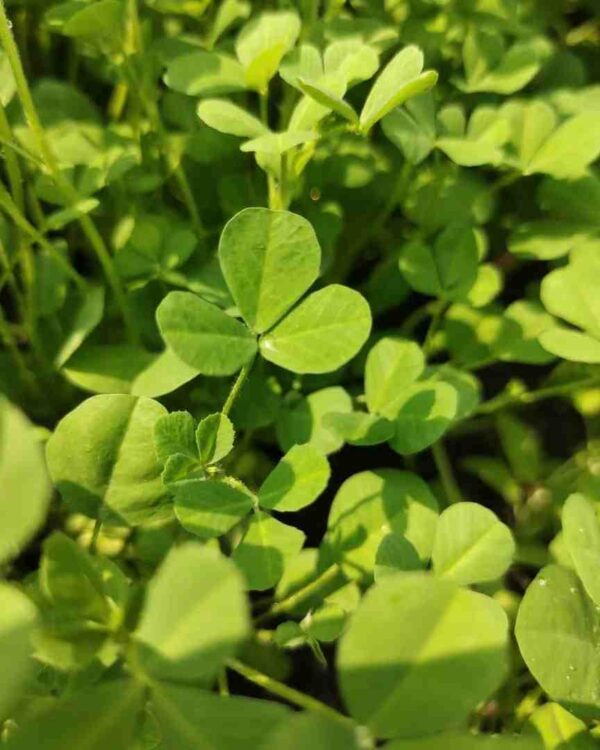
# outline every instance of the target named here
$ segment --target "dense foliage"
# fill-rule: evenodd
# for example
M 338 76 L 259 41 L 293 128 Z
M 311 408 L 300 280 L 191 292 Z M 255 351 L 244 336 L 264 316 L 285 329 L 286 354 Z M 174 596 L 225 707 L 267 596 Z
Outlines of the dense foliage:
M 90 0 L 0 0 L 0 571 L 0 744 L 10 750 L 238 750 L 479 750 L 586 750 L 600 743 L 600 176 L 600 10 L 596 0 Z

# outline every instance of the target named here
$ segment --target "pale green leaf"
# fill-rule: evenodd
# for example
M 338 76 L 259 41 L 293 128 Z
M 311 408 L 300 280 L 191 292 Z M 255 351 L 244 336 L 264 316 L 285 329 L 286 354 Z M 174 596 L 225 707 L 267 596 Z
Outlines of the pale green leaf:
M 172 550 L 150 583 L 139 625 L 135 635 L 142 665 L 153 676 L 163 679 L 179 681 L 210 682 L 224 665 L 225 660 L 233 655 L 248 633 L 249 621 L 242 580 L 234 565 L 215 550 L 191 542 Z
M 571 329 L 556 326 L 542 331 L 539 336 L 539 342 L 546 351 L 554 355 L 570 361 L 592 364 L 600 364 L 600 340 L 584 333 Z
M 515 550 L 515 546 L 510 529 L 498 520 L 493 512 L 476 503 L 462 502 L 449 507 L 441 514 L 438 522 L 432 554 L 433 568 L 438 577 L 452 580 L 462 585 L 487 582 L 500 578 L 511 564 Z
M 324 373 L 337 369 L 355 356 L 367 339 L 371 329 L 371 316 L 368 304 L 359 293 L 347 287 L 333 284 L 310 295 L 278 324 L 260 339 L 260 352 L 266 359 L 286 369 L 299 373 Z
M 559 178 L 579 177 L 585 174 L 587 166 L 595 161 L 600 154 L 600 130 L 598 126 L 597 113 L 590 112 L 580 114 L 568 119 L 551 134 L 528 163 L 523 173 L 530 174 L 541 172 Z
M 365 372 L 365 394 L 368 407 L 371 412 L 384 413 L 390 408 L 401 395 L 404 389 L 419 378 L 425 368 L 425 358 L 421 349 L 415 342 L 405 339 L 385 337 L 380 340 L 369 352 L 366 363 Z
M 378 737 L 411 737 L 439 732 L 462 724 L 473 709 L 492 694 L 504 678 L 507 666 L 508 628 L 507 618 L 499 604 L 486 596 L 462 589 L 452 582 L 439 580 L 426 573 L 410 572 L 388 576 L 378 582 L 364 597 L 340 642 L 337 661 L 342 694 L 352 716 L 372 729 Z
M 297 511 L 313 502 L 324 492 L 330 477 L 330 469 L 329 464 L 325 456 L 309 443 L 302 445 L 297 445 L 291 448 L 267 477 L 259 489 L 257 497 L 260 507 L 282 511 Z
M 36 609 L 29 599 L 16 588 L 0 581 L 0 671 L 2 675 L 0 682 L 0 716 L 7 716 L 9 711 L 19 700 L 25 683 L 33 664 L 30 658 L 32 649 L 30 641 L 37 618 Z
M 315 713 L 303 712 L 292 715 L 265 738 L 264 744 L 260 745 L 261 750 L 311 750 L 358 750 L 362 747 L 359 741 L 359 730 L 353 730 L 350 726 L 344 726 L 340 723 Z
M 394 424 L 385 418 L 363 412 L 356 411 L 348 413 L 333 412 L 325 415 L 322 421 L 325 427 L 344 441 L 353 445 L 368 446 L 380 444 L 392 438 L 395 430 Z
M 190 479 L 178 482 L 174 487 L 174 504 L 175 514 L 184 528 L 191 533 L 205 539 L 222 536 L 237 524 L 249 513 L 253 506 L 253 499 L 249 492 L 239 489 L 219 480 Z
M 232 57 L 225 54 L 201 50 L 177 57 L 169 63 L 164 79 L 167 86 L 176 91 L 193 96 L 203 96 L 208 97 L 243 90 L 246 86 L 243 67 Z
M 0 405 L 0 564 L 16 556 L 30 540 L 45 519 L 51 492 L 42 449 L 38 442 L 33 427 L 22 413 L 5 399 L 1 397 Z
M 172 454 L 182 454 L 191 458 L 197 458 L 197 453 L 195 439 L 195 421 L 189 412 L 183 411 L 176 411 L 160 417 L 154 425 L 154 438 L 157 456 L 160 462 L 165 462 Z
M 336 113 L 348 121 L 354 124 L 358 122 L 358 115 L 350 104 L 320 83 L 314 83 L 298 78 L 298 87 L 308 96 L 313 99 L 319 104 L 327 108 Z
M 543 740 L 545 750 L 594 750 L 598 745 L 588 733 L 585 723 L 578 719 L 557 703 L 546 703 L 534 711 L 530 721 L 536 728 Z
M 141 374 L 150 367 L 155 360 L 155 355 L 140 347 L 123 344 L 104 345 L 90 344 L 83 344 L 68 360 L 62 368 L 63 375 L 72 383 L 86 392 L 114 394 L 119 393 L 131 393 L 134 382 Z
M 149 397 L 153 398 L 168 394 L 194 379 L 199 374 L 197 369 L 187 364 L 177 357 L 171 349 L 167 348 L 161 353 L 155 356 L 148 366 L 137 375 L 131 385 L 131 391 L 132 395 Z
M 389 575 L 402 571 L 413 571 L 423 569 L 423 563 L 413 545 L 402 535 L 395 533 L 391 533 L 382 538 L 377 551 L 375 561 L 374 576 L 376 581 Z
M 576 571 L 582 581 L 586 591 L 596 605 L 600 606 L 600 525 L 594 505 L 587 497 L 579 493 L 569 495 L 563 508 L 562 517 L 563 535 L 567 549 Z
M 133 526 L 165 513 L 166 492 L 160 479 L 161 466 L 157 458 L 154 445 L 154 428 L 156 421 L 166 413 L 166 409 L 154 400 L 124 395 L 99 395 L 87 399 L 60 421 L 47 444 L 47 458 L 50 475 L 69 509 L 94 517 L 100 514 L 108 518 L 114 515 L 123 522 Z
M 200 120 L 216 130 L 223 133 L 245 138 L 256 138 L 268 132 L 268 128 L 259 120 L 242 108 L 224 99 L 205 99 L 198 104 L 197 113 Z

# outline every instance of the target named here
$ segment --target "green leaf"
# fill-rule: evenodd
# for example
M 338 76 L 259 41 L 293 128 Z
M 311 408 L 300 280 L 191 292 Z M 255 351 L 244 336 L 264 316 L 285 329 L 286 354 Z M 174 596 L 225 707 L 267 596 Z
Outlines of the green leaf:
M 232 423 L 226 415 L 221 413 L 216 413 L 208 416 L 201 420 L 196 431 L 195 437 L 199 456 L 202 463 L 206 465 L 216 463 L 220 461 L 228 455 L 232 449 L 234 444 L 235 434 Z
M 100 0 L 92 5 L 94 7 L 85 7 L 72 15 L 62 27 L 62 34 L 76 38 L 82 38 L 90 41 L 97 37 L 103 37 L 112 38 L 120 36 L 120 30 L 123 24 L 125 12 L 123 3 L 116 0 Z
M 301 78 L 298 78 L 298 87 L 308 96 L 313 99 L 319 104 L 335 112 L 345 119 L 354 124 L 358 123 L 358 115 L 352 106 L 346 102 L 343 98 L 330 91 L 323 85 L 319 83 L 312 83 Z
M 396 573 L 379 581 L 364 597 L 340 642 L 337 661 L 342 694 L 352 716 L 369 727 L 379 737 L 411 737 L 439 732 L 463 723 L 470 712 L 497 689 L 505 675 L 507 664 L 508 625 L 506 616 L 498 603 L 483 595 L 462 589 L 450 581 L 442 581 L 422 572 Z
M 274 211 L 263 208 L 248 208 L 235 215 L 224 228 L 219 245 L 219 259 L 223 273 L 234 300 L 248 326 L 259 334 L 272 327 L 300 298 L 318 277 L 321 260 L 321 253 L 318 241 L 310 223 L 301 216 L 285 211 Z
M 307 398 L 302 398 L 283 407 L 279 415 L 276 425 L 277 437 L 282 450 L 287 451 L 296 444 L 310 443 L 318 450 L 326 455 L 336 452 L 343 446 L 343 440 L 328 429 L 324 422 L 325 416 L 330 413 L 352 413 L 352 400 L 344 388 L 337 386 L 333 386 L 313 392 Z
M 552 565 L 542 570 L 528 588 L 520 606 L 515 631 L 521 653 L 531 673 L 551 699 L 558 701 L 583 718 L 597 718 L 600 714 L 600 695 L 598 688 L 600 677 L 600 652 L 598 648 L 598 634 L 600 630 L 600 614 L 575 573 L 565 568 Z
M 426 483 L 415 474 L 391 469 L 382 469 L 375 471 L 366 471 L 353 475 L 342 484 L 334 499 L 329 513 L 326 543 L 334 559 L 343 565 L 344 572 L 352 578 L 371 576 L 374 568 L 377 551 L 382 540 L 389 533 L 401 534 L 413 545 L 422 560 L 428 559 L 431 553 L 438 516 L 438 507 L 436 499 Z
M 365 370 L 365 394 L 369 411 L 376 413 L 385 413 L 393 411 L 393 407 L 403 390 L 419 378 L 425 367 L 425 357 L 420 347 L 414 342 L 405 339 L 384 337 L 370 350 L 367 358 Z
M 600 341 L 596 338 L 572 329 L 563 328 L 558 326 L 542 331 L 539 336 L 539 342 L 546 351 L 554 355 L 570 361 L 592 364 L 600 364 Z
M 45 518 L 50 498 L 50 487 L 42 449 L 35 435 L 33 427 L 19 410 L 2 397 L 0 401 L 0 485 L 1 489 L 0 510 L 0 565 L 17 555 L 30 540 Z
M 434 147 L 436 135 L 435 112 L 433 98 L 429 92 L 408 100 L 403 107 L 396 108 L 383 118 L 382 123 L 383 132 L 394 145 L 401 150 L 408 162 L 412 164 L 419 164 L 430 154 Z
M 185 481 L 178 481 L 174 488 L 174 507 L 177 518 L 187 531 L 205 539 L 222 536 L 237 524 L 249 513 L 253 506 L 253 500 L 250 493 L 231 486 L 224 481 L 197 479 L 192 479 Z
M 534 735 L 491 734 L 474 734 L 464 730 L 453 732 L 446 732 L 433 737 L 418 738 L 407 740 L 396 740 L 385 745 L 385 750 L 445 750 L 449 748 L 456 750 L 543 750 L 543 744 L 538 736 Z
M 197 111 L 198 117 L 210 127 L 223 133 L 245 138 L 255 138 L 269 132 L 267 127 L 258 119 L 240 107 L 226 100 L 220 99 L 205 99 L 198 104 Z
M 463 296 L 475 282 L 479 257 L 476 238 L 472 228 L 461 224 L 453 223 L 438 235 L 433 245 L 424 244 L 419 241 L 410 242 L 404 246 L 399 262 L 399 267 L 407 282 L 413 289 L 421 293 L 449 300 L 454 300 Z
M 173 454 L 182 454 L 193 459 L 197 459 L 197 453 L 195 439 L 195 421 L 189 412 L 183 411 L 176 411 L 159 418 L 154 425 L 154 438 L 156 451 L 159 461 L 164 462 Z
M 333 284 L 310 295 L 269 332 L 261 337 L 259 344 L 261 353 L 264 358 L 286 369 L 299 373 L 324 373 L 337 369 L 355 356 L 364 344 L 371 330 L 371 315 L 367 301 L 355 290 L 339 285 Z
M 360 750 L 358 731 L 315 713 L 303 712 L 294 714 L 280 724 L 265 739 L 264 744 L 260 744 L 261 750 L 314 750 Z
M 112 394 L 121 393 L 130 393 L 136 379 L 155 361 L 155 356 L 141 347 L 124 344 L 104 345 L 84 344 L 71 356 L 62 368 L 62 373 L 68 381 L 87 392 Z
M 34 714 L 6 745 L 11 750 L 29 750 L 42 747 L 46 750 L 62 750 L 66 747 L 75 747 L 87 750 L 104 750 L 108 747 L 115 750 L 132 750 L 137 734 L 139 716 L 144 704 L 144 686 L 134 680 L 114 679 L 73 691 L 68 697 L 52 701 Z
M 529 174 L 541 172 L 559 178 L 579 177 L 585 174 L 586 168 L 600 156 L 600 135 L 597 125 L 597 113 L 590 112 L 580 114 L 568 119 L 547 138 L 528 163 L 524 173 Z
M 593 750 L 597 745 L 588 732 L 585 724 L 556 703 L 546 703 L 535 710 L 530 720 L 541 736 L 546 750 Z
M 307 130 L 293 130 L 283 131 L 285 132 L 267 134 L 243 143 L 239 149 L 243 152 L 254 152 L 260 155 L 277 159 L 287 152 L 296 147 L 315 140 L 316 136 L 314 132 Z
M 245 79 L 248 86 L 264 94 L 271 79 L 275 74 L 284 55 L 293 47 L 300 32 L 301 23 L 297 14 L 292 11 L 278 11 L 273 12 L 264 12 L 246 24 L 238 36 L 235 46 L 237 56 L 244 68 Z
M 57 350 L 54 354 L 54 364 L 57 369 L 61 368 L 69 359 L 101 321 L 104 311 L 104 289 L 99 286 L 88 286 L 84 293 L 75 292 L 68 299 L 60 314 L 60 322 L 64 323 L 61 340 Z
M 382 71 L 371 89 L 363 107 L 360 117 L 360 127 L 362 132 L 366 133 L 382 118 L 411 97 L 421 94 L 434 86 L 437 81 L 438 75 L 433 71 L 423 71 L 423 54 L 419 48 L 411 45 L 398 52 Z
M 47 458 L 50 475 L 70 510 L 94 517 L 99 513 L 109 518 L 113 515 L 130 525 L 140 524 L 163 512 L 167 494 L 160 478 L 161 466 L 157 459 L 154 446 L 154 424 L 167 410 L 155 400 L 124 395 L 100 395 L 89 398 L 60 421 L 47 445 Z
M 370 79 L 377 71 L 379 67 L 379 57 L 376 50 L 367 44 L 359 44 L 356 39 L 346 39 L 333 42 L 326 47 L 324 54 L 324 71 L 326 75 L 335 75 L 342 78 L 345 85 L 349 88 L 360 82 Z M 308 80 L 312 80 L 309 75 Z
M 498 520 L 493 512 L 475 503 L 463 502 L 449 507 L 441 514 L 438 522 L 432 554 L 433 569 L 439 577 L 451 580 L 463 585 L 493 581 L 501 577 L 511 564 L 515 550 L 515 546 L 510 529 Z
M 402 535 L 395 533 L 391 533 L 382 538 L 377 551 L 375 561 L 374 575 L 376 581 L 397 572 L 404 571 L 414 571 L 423 569 L 423 563 L 413 545 Z
M 600 299 L 595 282 L 600 273 L 600 244 L 594 242 L 580 245 L 571 252 L 568 265 L 550 272 L 542 281 L 541 292 L 542 301 L 549 312 L 581 328 L 595 339 L 600 339 Z
M 260 506 L 267 509 L 274 509 L 278 511 L 297 511 L 313 502 L 324 492 L 330 477 L 330 468 L 326 457 L 310 444 L 293 446 L 280 461 L 267 477 L 259 489 L 257 497 Z
M 2 676 L 0 683 L 0 716 L 7 717 L 9 711 L 20 699 L 22 690 L 33 664 L 30 658 L 32 650 L 30 640 L 36 623 L 37 615 L 35 607 L 27 597 L 16 588 L 0 581 L 0 669 Z
M 281 578 L 287 560 L 298 554 L 303 545 L 305 537 L 304 533 L 299 530 L 278 521 L 265 512 L 258 511 L 253 514 L 247 530 L 241 541 L 234 550 L 231 557 L 246 578 L 247 586 L 250 590 L 265 590 L 274 586 Z
M 562 516 L 563 534 L 567 549 L 577 573 L 582 581 L 586 591 L 596 605 L 600 606 L 600 526 L 595 508 L 592 502 L 582 494 L 576 493 L 569 496 L 563 508 Z
M 552 260 L 565 256 L 575 247 L 581 243 L 590 239 L 590 229 L 584 225 L 562 220 L 555 220 L 549 219 L 523 223 L 518 226 L 509 239 L 509 249 L 512 254 L 525 259 Z
M 395 435 L 390 441 L 390 446 L 401 455 L 409 455 L 425 449 L 438 440 L 451 425 L 458 413 L 458 393 L 455 387 L 446 382 L 437 382 L 433 379 L 428 381 L 418 382 L 405 388 L 401 397 L 385 410 L 385 416 L 395 422 Z
M 219 308 L 188 292 L 171 292 L 163 300 L 157 310 L 157 319 L 160 331 L 168 346 L 178 358 L 201 374 L 216 376 L 232 375 L 251 359 L 256 351 L 256 342 L 250 331 L 241 323 L 228 315 Z
M 548 315 L 539 303 L 528 300 L 516 300 L 505 309 L 499 336 L 493 343 L 493 352 L 500 360 L 522 362 L 528 364 L 545 364 L 552 361 L 552 357 L 542 346 L 540 342 L 541 336 L 550 329 L 556 327 L 555 319 Z
M 345 442 L 359 446 L 371 446 L 386 442 L 393 437 L 395 430 L 394 424 L 385 418 L 357 411 L 349 413 L 332 412 L 324 415 L 323 423 L 326 428 Z
M 0 50 L 0 104 L 4 107 L 9 104 L 16 92 L 16 85 L 9 60 L 4 50 Z
M 298 45 L 286 55 L 279 68 L 279 75 L 288 85 L 298 88 L 298 78 L 302 78 L 310 81 L 317 81 L 322 77 L 324 72 L 321 54 L 318 48 L 312 44 L 308 43 L 303 43 Z
M 202 50 L 179 56 L 172 60 L 168 66 L 164 79 L 167 86 L 175 91 L 192 96 L 200 96 L 209 97 L 244 90 L 246 86 L 243 67 L 232 57 L 226 54 L 206 51 Z
M 224 697 L 191 687 L 157 683 L 152 688 L 152 712 L 157 721 L 161 737 L 160 750 L 239 750 L 241 742 L 257 748 L 272 731 L 284 724 L 290 712 L 285 706 L 273 702 L 243 697 Z
M 199 374 L 197 369 L 187 364 L 177 357 L 171 349 L 167 348 L 162 353 L 155 356 L 153 360 L 134 380 L 131 386 L 131 393 L 136 396 L 157 397 L 168 394 L 194 379 Z
M 150 583 L 139 625 L 135 635 L 139 648 L 139 658 L 144 669 L 157 678 L 177 681 L 210 682 L 216 677 L 227 658 L 233 655 L 249 631 L 248 611 L 241 577 L 232 563 L 215 550 L 191 542 L 172 549 Z
M 42 560 L 40 566 L 40 587 L 46 598 L 56 606 L 66 610 L 71 610 L 75 617 L 103 623 L 108 621 L 110 613 L 109 604 L 105 595 L 101 571 L 94 566 L 88 554 L 74 541 L 61 532 L 55 532 L 44 541 Z

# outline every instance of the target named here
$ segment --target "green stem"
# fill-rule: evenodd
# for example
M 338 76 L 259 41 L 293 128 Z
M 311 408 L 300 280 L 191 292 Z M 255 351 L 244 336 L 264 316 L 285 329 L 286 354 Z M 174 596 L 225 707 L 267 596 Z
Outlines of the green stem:
M 444 444 L 442 440 L 440 440 L 432 445 L 432 452 L 438 473 L 447 498 L 450 503 L 455 503 L 463 501 L 462 493 L 454 474 L 451 463 Z
M 258 624 L 284 613 L 292 610 L 297 606 L 336 580 L 340 576 L 344 575 L 337 564 L 334 564 L 318 577 L 289 596 L 276 603 L 267 611 L 255 619 L 255 623 Z
M 229 414 L 251 370 L 254 363 L 255 357 L 251 357 L 253 358 L 242 368 L 233 384 L 231 389 L 221 411 L 226 416 Z
M 4 344 L 8 352 L 12 357 L 19 372 L 23 380 L 36 395 L 40 396 L 41 394 L 39 387 L 31 370 L 28 368 L 15 340 L 9 325 L 5 318 L 1 306 L 0 309 L 0 338 Z
M 570 395 L 576 391 L 600 385 L 600 376 L 595 376 L 584 380 L 561 384 L 519 394 L 503 394 L 483 403 L 473 412 L 472 416 L 484 414 L 489 414 L 513 405 L 524 405 L 533 403 L 550 398 Z
M 57 187 L 70 207 L 75 208 L 80 199 L 75 189 L 62 172 L 58 161 L 52 150 L 37 112 L 25 74 L 18 49 L 15 42 L 5 7 L 5 0 L 0 0 L 0 43 L 3 47 L 14 76 L 18 94 L 27 121 L 44 163 Z M 135 343 L 139 338 L 127 302 L 124 291 L 113 265 L 109 251 L 94 223 L 86 213 L 79 217 L 80 225 L 97 257 L 119 307 L 131 341 Z
M 228 659 L 227 664 L 229 669 L 239 674 L 249 681 L 263 688 L 269 692 L 301 708 L 321 715 L 351 728 L 355 726 L 353 720 L 318 700 L 284 684 L 235 659 Z
M 94 525 L 91 539 L 89 545 L 89 550 L 91 554 L 97 554 L 97 544 L 101 529 L 102 525 L 102 520 L 98 517 L 95 521 Z
M 78 287 L 82 291 L 86 289 L 85 281 L 56 248 L 32 225 L 28 221 L 18 208 L 2 184 L 0 182 L 0 206 L 11 219 L 18 228 L 26 234 L 41 247 L 53 256 L 65 273 Z
M 9 147 L 5 146 L 3 150 L 3 154 L 6 164 L 6 171 L 13 199 L 22 212 L 24 209 L 24 200 L 23 181 L 18 159 L 15 152 Z M 13 140 L 12 132 L 4 108 L 0 102 L 0 136 L 4 142 L 9 142 Z
M 423 351 L 426 357 L 431 355 L 435 338 L 443 319 L 444 314 L 448 306 L 444 301 L 438 300 L 433 311 L 432 317 L 423 346 Z

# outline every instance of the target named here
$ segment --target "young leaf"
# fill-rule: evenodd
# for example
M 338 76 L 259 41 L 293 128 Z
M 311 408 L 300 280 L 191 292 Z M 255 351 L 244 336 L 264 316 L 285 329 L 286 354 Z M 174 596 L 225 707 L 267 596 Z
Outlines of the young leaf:
M 272 327 L 300 298 L 318 277 L 321 260 L 321 253 L 318 241 L 311 225 L 306 219 L 293 213 L 259 208 L 248 208 L 234 216 L 227 224 L 222 233 L 219 245 L 219 260 L 223 273 L 236 304 L 249 327 L 258 333 L 262 333 Z
M 437 73 L 433 71 L 423 71 L 423 54 L 419 48 L 411 45 L 400 51 L 386 66 L 375 82 L 364 104 L 360 117 L 360 129 L 365 134 L 382 118 L 411 97 L 421 94 L 434 86 L 438 77 Z
M 247 24 L 238 36 L 235 47 L 238 58 L 244 67 L 245 79 L 248 86 L 264 94 L 272 77 L 276 72 L 283 57 L 294 45 L 299 34 L 301 25 L 298 15 L 292 11 L 281 11 L 277 12 L 264 12 Z
M 350 104 L 349 104 L 341 97 L 330 91 L 323 85 L 319 83 L 312 83 L 301 78 L 298 78 L 298 87 L 307 95 L 323 106 L 335 112 L 348 121 L 353 124 L 358 123 L 358 115 Z
M 222 536 L 245 517 L 253 507 L 253 499 L 249 493 L 231 486 L 224 481 L 197 479 L 176 482 L 174 489 L 174 504 L 175 514 L 183 527 L 191 533 L 205 539 Z
M 133 381 L 131 387 L 131 394 L 135 396 L 143 396 L 154 398 L 168 394 L 194 379 L 199 374 L 197 369 L 187 364 L 177 357 L 173 351 L 167 347 L 163 352 L 155 356 L 146 368 L 141 371 Z
M 0 670 L 3 676 L 0 682 L 0 715 L 8 716 L 10 710 L 18 701 L 21 696 L 21 690 L 28 676 L 33 664 L 30 658 L 32 649 L 30 640 L 36 623 L 37 616 L 36 609 L 28 597 L 16 588 L 1 581 L 0 586 Z
M 285 706 L 273 702 L 243 697 L 227 697 L 213 694 L 197 688 L 156 682 L 152 689 L 151 697 L 153 714 L 156 718 L 161 736 L 161 747 L 165 750 L 198 750 L 212 748 L 220 750 L 238 750 L 240 741 L 253 746 L 261 746 L 264 739 L 285 722 L 290 712 Z
M 359 293 L 347 287 L 333 284 L 311 294 L 270 331 L 261 337 L 259 344 L 261 353 L 266 359 L 295 373 L 324 373 L 337 369 L 355 356 L 367 339 L 371 329 L 371 316 L 368 304 Z
M 438 577 L 449 579 L 463 585 L 492 581 L 501 577 L 512 562 L 515 546 L 510 529 L 498 520 L 494 513 L 482 506 L 475 503 L 462 502 L 448 508 L 441 514 L 438 522 L 432 554 L 433 568 Z
M 582 718 L 594 718 L 600 716 L 600 696 L 598 689 L 600 674 L 600 659 L 598 649 L 598 633 L 600 629 L 600 615 L 575 573 L 565 568 L 553 565 L 543 569 L 529 586 L 519 609 L 515 632 L 521 653 L 530 671 L 545 692 L 554 700 L 558 701 Z
M 233 375 L 256 353 L 256 342 L 250 331 L 241 323 L 228 315 L 219 308 L 188 292 L 171 292 L 163 300 L 157 310 L 157 319 L 160 330 L 168 346 L 178 358 L 201 374 L 216 376 Z
M 403 390 L 419 378 L 425 368 L 425 357 L 417 343 L 408 340 L 396 338 L 384 337 L 370 350 L 367 358 L 365 370 L 365 392 L 367 404 L 370 411 L 374 413 L 382 413 L 391 409 Z
M 205 465 L 217 463 L 229 454 L 233 447 L 235 434 L 233 426 L 227 415 L 220 413 L 216 413 L 208 416 L 201 420 L 196 431 L 195 438 L 197 448 L 201 463 Z
M 385 576 L 364 597 L 341 640 L 337 660 L 343 697 L 353 718 L 367 725 L 379 738 L 410 737 L 441 732 L 465 721 L 470 711 L 495 690 L 504 677 L 507 666 L 508 626 L 506 616 L 499 604 L 485 596 L 460 588 L 450 581 L 441 581 L 422 571 Z
M 193 543 L 188 543 L 172 550 L 150 583 L 139 625 L 135 635 L 138 646 L 138 655 L 143 667 L 152 675 L 160 679 L 208 683 L 214 679 L 228 658 L 234 654 L 238 646 L 247 635 L 249 627 L 248 612 L 241 577 L 231 562 L 212 549 Z
M 569 495 L 563 508 L 562 517 L 563 533 L 568 552 L 587 593 L 596 605 L 600 606 L 600 526 L 594 506 L 590 500 L 580 493 Z
M 431 93 L 426 93 L 408 100 L 404 107 L 399 107 L 391 111 L 382 121 L 382 128 L 384 133 L 391 142 L 401 150 L 407 160 L 412 164 L 419 164 L 428 156 L 435 146 L 436 131 L 434 103 Z
M 525 174 L 531 174 L 539 172 L 552 175 L 557 178 L 570 178 L 584 175 L 588 166 L 597 159 L 600 154 L 600 135 L 597 125 L 597 118 L 593 112 L 580 114 L 568 119 L 551 134 L 528 163 Z
M 166 409 L 154 400 L 124 395 L 99 395 L 86 400 L 60 421 L 47 445 L 47 458 L 50 475 L 69 508 L 92 517 L 115 514 L 121 521 L 131 525 L 139 524 L 165 512 L 163 506 L 167 498 L 160 477 L 162 468 L 157 458 L 154 445 L 154 427 L 157 420 L 166 414 Z
M 182 454 L 191 458 L 197 458 L 195 439 L 195 421 L 189 412 L 177 411 L 161 417 L 156 421 L 154 428 L 154 438 L 157 456 L 160 462 L 164 462 L 173 454 Z
M 325 489 L 329 480 L 330 474 L 329 464 L 325 456 L 310 444 L 294 446 L 290 449 L 264 481 L 259 490 L 257 498 L 260 506 L 267 509 L 274 509 L 278 511 L 296 511 L 314 502 Z
M 585 723 L 578 719 L 557 703 L 546 703 L 535 710 L 530 720 L 542 737 L 546 750 L 594 750 L 596 743 L 588 733 Z
M 197 111 L 198 117 L 210 127 L 223 133 L 245 138 L 256 138 L 269 132 L 267 127 L 259 120 L 240 107 L 226 100 L 220 99 L 205 99 L 198 104 Z
M 239 544 L 233 552 L 232 559 L 243 573 L 249 590 L 265 590 L 274 586 L 281 579 L 286 561 L 298 554 L 304 542 L 305 536 L 301 531 L 278 521 L 263 511 L 256 511 L 252 517 L 246 533 Z
M 192 96 L 200 96 L 209 97 L 244 90 L 246 86 L 243 67 L 234 58 L 222 53 L 211 52 L 202 50 L 178 56 L 169 63 L 164 79 L 167 86 L 176 91 Z
M 45 518 L 50 498 L 50 487 L 42 449 L 37 440 L 32 426 L 24 415 L 5 399 L 0 398 L 0 485 L 1 489 L 0 510 L 0 565 L 16 556 L 37 530 Z
M 15 735 L 7 745 L 10 750 L 29 750 L 43 746 L 45 750 L 62 750 L 66 747 L 76 747 L 88 750 L 104 750 L 108 747 L 115 750 L 130 750 L 135 745 L 138 727 L 139 716 L 144 704 L 144 686 L 136 681 L 121 678 L 104 682 L 73 691 L 68 696 L 41 707 Z

